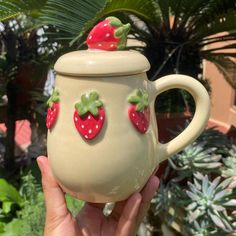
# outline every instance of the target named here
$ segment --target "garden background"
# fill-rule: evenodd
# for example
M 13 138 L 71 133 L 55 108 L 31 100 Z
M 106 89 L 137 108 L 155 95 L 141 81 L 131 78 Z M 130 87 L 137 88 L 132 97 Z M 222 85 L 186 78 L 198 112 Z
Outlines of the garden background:
M 208 127 L 196 141 L 161 165 L 158 174 L 161 178 L 161 185 L 152 202 L 150 210 L 140 227 L 138 235 L 182 235 L 215 236 L 236 234 L 236 151 L 235 142 L 236 112 L 235 103 L 236 73 L 236 0 L 197 0 L 193 2 L 186 0 L 83 0 L 0 0 L 0 128 L 1 132 L 0 141 L 0 235 L 7 236 L 28 235 L 43 235 L 44 217 L 45 211 L 39 173 L 35 160 L 38 155 L 46 155 L 46 131 L 45 120 L 47 108 L 46 102 L 51 94 L 55 77 L 52 67 L 59 56 L 70 51 L 87 48 L 84 42 L 91 27 L 106 16 L 113 15 L 118 17 L 124 22 L 129 22 L 132 27 L 129 35 L 128 48 L 144 54 L 152 65 L 147 78 L 152 81 L 168 74 L 186 74 L 194 77 L 206 87 L 212 99 L 212 112 Z M 172 90 L 158 97 L 155 106 L 161 141 L 166 141 L 179 133 L 187 125 L 194 112 L 194 102 L 187 92 L 180 90 Z M 76 215 L 84 203 L 67 195 L 68 208 Z

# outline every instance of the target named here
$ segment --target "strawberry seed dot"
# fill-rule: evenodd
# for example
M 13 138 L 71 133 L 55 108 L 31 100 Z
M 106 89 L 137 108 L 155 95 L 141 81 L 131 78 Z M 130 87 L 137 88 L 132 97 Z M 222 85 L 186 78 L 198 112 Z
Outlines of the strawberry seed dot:
M 108 24 L 106 23 L 102 26 L 106 27 Z
M 91 116 L 89 114 L 88 119 L 91 119 Z
M 92 39 L 92 35 L 91 36 L 90 34 L 89 39 Z
M 114 44 L 111 44 L 110 47 L 113 48 L 114 46 Z
M 100 120 L 103 120 L 103 117 L 100 117 Z
M 109 37 L 111 35 L 108 33 L 107 32 L 106 37 Z
M 93 133 L 92 132 L 91 128 L 89 131 L 89 134 Z
M 100 128 L 98 127 L 100 126 L 96 125 L 96 129 Z
M 85 138 L 88 139 L 88 137 L 89 136 L 85 135 Z
M 84 125 L 81 125 L 82 128 L 84 128 Z
M 79 120 L 77 119 L 79 118 L 75 117 L 75 121 Z

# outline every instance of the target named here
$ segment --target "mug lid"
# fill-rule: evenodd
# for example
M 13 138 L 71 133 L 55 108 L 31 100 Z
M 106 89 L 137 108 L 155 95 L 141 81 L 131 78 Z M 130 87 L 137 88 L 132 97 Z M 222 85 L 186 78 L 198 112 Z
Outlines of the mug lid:
M 77 75 L 82 76 L 101 76 L 106 75 L 110 76 L 117 75 L 129 75 L 141 73 L 150 70 L 150 65 L 148 61 L 145 56 L 140 53 L 136 51 L 108 51 L 89 49 L 87 50 L 80 50 L 68 53 L 60 57 L 57 61 L 54 67 L 55 71 L 60 74 L 70 75 L 75 76 Z

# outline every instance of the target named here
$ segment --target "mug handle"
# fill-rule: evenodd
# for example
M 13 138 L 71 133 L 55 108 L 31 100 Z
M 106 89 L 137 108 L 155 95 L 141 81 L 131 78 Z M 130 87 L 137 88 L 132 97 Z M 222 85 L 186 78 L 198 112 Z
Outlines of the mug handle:
M 168 75 L 161 78 L 153 82 L 149 83 L 151 91 L 151 100 L 154 104 L 156 97 L 163 92 L 170 89 L 178 88 L 183 89 L 189 92 L 193 96 L 196 106 L 195 113 L 192 120 L 186 129 L 182 131 L 179 135 L 172 140 L 164 144 L 159 143 L 157 148 L 159 153 L 158 158 L 159 163 L 163 161 L 178 152 L 183 149 L 197 138 L 201 133 L 204 129 L 210 115 L 210 99 L 208 94 L 204 86 L 199 82 L 195 79 L 189 76 L 178 74 L 174 74 L 172 75 Z

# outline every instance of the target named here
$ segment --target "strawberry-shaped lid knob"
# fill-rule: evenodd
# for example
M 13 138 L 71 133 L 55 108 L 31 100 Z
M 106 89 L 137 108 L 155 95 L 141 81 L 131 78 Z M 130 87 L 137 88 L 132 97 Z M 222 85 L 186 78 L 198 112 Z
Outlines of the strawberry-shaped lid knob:
M 89 48 L 91 49 L 95 49 L 106 50 L 111 51 L 119 49 L 124 49 L 126 46 L 127 40 L 127 36 L 130 29 L 130 24 L 124 24 L 117 18 L 113 16 L 109 16 L 111 17 L 108 17 L 104 20 L 96 25 L 90 32 L 88 36 L 86 41 Z

